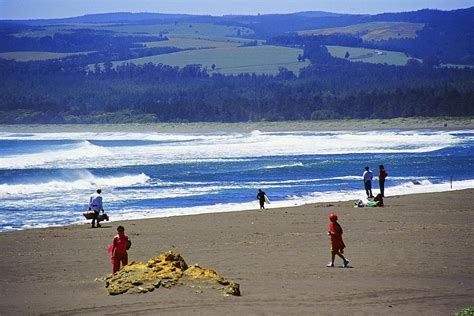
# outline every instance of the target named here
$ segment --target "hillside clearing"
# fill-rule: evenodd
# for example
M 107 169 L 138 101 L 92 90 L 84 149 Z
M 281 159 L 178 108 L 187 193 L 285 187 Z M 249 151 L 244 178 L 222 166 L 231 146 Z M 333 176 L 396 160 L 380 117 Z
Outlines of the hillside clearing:
M 183 67 L 189 64 L 200 64 L 204 67 L 207 67 L 209 72 L 212 73 L 211 68 L 213 64 L 216 66 L 214 71 L 225 74 L 251 73 L 264 74 L 277 74 L 279 67 L 285 67 L 294 72 L 298 73 L 300 69 L 309 65 L 309 62 L 298 62 L 296 57 L 304 51 L 300 49 L 267 45 L 263 46 L 243 47 L 235 47 L 211 49 L 192 50 L 162 55 L 151 56 L 142 58 L 116 62 L 112 63 L 116 66 L 126 63 L 143 64 L 151 62 L 156 64 L 160 63 L 173 66 Z
M 248 35 L 253 33 L 252 29 L 242 27 L 219 25 L 208 23 L 192 23 L 177 22 L 175 23 L 142 25 L 130 25 L 108 26 L 102 26 L 95 29 L 107 30 L 119 33 L 124 33 L 128 34 L 157 36 L 161 35 L 166 36 L 171 36 L 195 38 L 197 37 L 208 38 L 238 37 L 242 35 Z
M 33 61 L 37 61 L 53 59 L 58 59 L 73 55 L 86 54 L 90 52 L 60 53 L 50 52 L 28 51 L 17 51 L 15 52 L 6 52 L 0 53 L 0 58 L 6 59 L 10 59 L 21 62 Z
M 168 41 L 149 42 L 141 43 L 150 48 L 155 47 L 175 47 L 183 49 L 194 48 L 198 49 L 207 48 L 221 48 L 236 47 L 246 42 L 244 41 L 238 41 L 229 39 L 226 41 L 214 40 L 195 38 L 191 38 L 183 37 L 185 38 L 177 37 L 170 37 Z
M 347 51 L 349 54 L 348 60 L 355 62 L 361 62 L 383 64 L 385 63 L 389 65 L 405 65 L 410 58 L 405 53 L 392 51 L 370 49 L 366 48 L 358 48 L 342 46 L 326 46 L 330 54 L 335 57 L 344 58 Z
M 348 34 L 357 36 L 361 38 L 365 41 L 376 41 L 392 39 L 407 38 L 414 38 L 417 36 L 416 32 L 424 28 L 424 24 L 420 23 L 396 22 L 371 22 L 342 27 L 321 29 L 300 31 L 297 33 L 300 35 L 321 35 L 344 34 Z

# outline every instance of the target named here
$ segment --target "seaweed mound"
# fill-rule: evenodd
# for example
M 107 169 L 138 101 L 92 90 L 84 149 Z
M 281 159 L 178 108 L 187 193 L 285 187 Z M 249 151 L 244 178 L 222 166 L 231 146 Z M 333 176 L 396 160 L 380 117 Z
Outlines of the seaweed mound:
M 161 286 L 167 288 L 177 285 L 182 285 L 195 286 L 196 283 L 214 288 L 219 288 L 227 295 L 240 296 L 239 284 L 218 274 L 215 270 L 202 268 L 198 265 L 193 265 L 189 267 L 179 253 L 171 251 L 167 251 L 151 259 L 146 263 L 132 261 L 118 272 L 106 277 L 106 287 L 110 295 L 116 295 L 126 293 L 145 293 L 153 291 Z

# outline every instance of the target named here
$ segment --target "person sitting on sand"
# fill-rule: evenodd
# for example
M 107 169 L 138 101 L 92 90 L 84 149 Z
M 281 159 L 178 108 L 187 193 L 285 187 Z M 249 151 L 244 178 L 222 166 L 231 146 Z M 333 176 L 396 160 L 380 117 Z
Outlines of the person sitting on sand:
M 373 201 L 367 201 L 365 204 L 365 206 L 370 207 L 383 207 L 384 205 L 383 198 L 381 194 L 379 193 L 374 199 Z
M 335 256 L 338 255 L 343 261 L 343 266 L 347 269 L 349 262 L 343 255 L 345 245 L 342 238 L 343 230 L 339 223 L 337 222 L 338 218 L 336 214 L 332 213 L 328 217 L 331 223 L 329 225 L 328 235 L 331 237 L 331 262 L 326 267 L 334 267 Z
M 120 265 L 122 262 L 122 267 L 128 264 L 128 255 L 127 250 L 131 247 L 131 242 L 128 237 L 124 232 L 126 230 L 121 225 L 117 227 L 117 232 L 118 234 L 114 237 L 113 242 L 109 251 L 112 255 L 112 259 L 113 273 L 117 273 L 120 269 Z
M 383 196 L 380 192 L 379 195 L 378 193 L 374 199 L 374 202 L 376 202 L 376 207 L 383 207 L 383 205 L 384 207 Z
M 97 188 L 96 193 L 95 193 L 90 196 L 89 205 L 89 210 L 93 210 L 94 214 L 92 218 L 91 228 L 102 227 L 99 223 L 99 219 L 98 218 L 101 210 L 103 213 L 103 206 L 101 192 L 103 191 L 99 188 L 98 190 Z M 97 227 L 95 224 L 97 220 Z

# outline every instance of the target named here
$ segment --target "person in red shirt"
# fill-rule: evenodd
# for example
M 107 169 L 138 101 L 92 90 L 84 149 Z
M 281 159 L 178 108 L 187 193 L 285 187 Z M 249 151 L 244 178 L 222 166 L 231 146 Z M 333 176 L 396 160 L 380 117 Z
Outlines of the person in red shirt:
M 112 259 L 113 273 L 117 273 L 120 269 L 120 262 L 124 266 L 128 264 L 128 256 L 127 251 L 130 247 L 131 243 L 128 237 L 124 232 L 125 230 L 123 226 L 117 226 L 117 232 L 118 234 L 114 237 L 113 242 L 111 246 Z
M 337 254 L 343 261 L 344 268 L 348 267 L 349 261 L 343 255 L 345 245 L 342 238 L 343 230 L 339 223 L 337 222 L 338 218 L 336 214 L 332 213 L 328 217 L 331 223 L 329 225 L 328 235 L 331 237 L 331 262 L 326 266 L 330 267 L 334 267 L 334 261 Z

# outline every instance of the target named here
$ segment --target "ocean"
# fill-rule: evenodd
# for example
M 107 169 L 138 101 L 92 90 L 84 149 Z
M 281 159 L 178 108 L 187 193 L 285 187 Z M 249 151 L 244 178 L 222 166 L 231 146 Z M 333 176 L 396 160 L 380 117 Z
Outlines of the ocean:
M 435 192 L 474 188 L 474 130 L 451 131 L 411 130 L 260 132 L 169 133 L 147 132 L 6 132 L 4 128 L 0 135 L 0 231 L 6 231 L 84 223 L 89 222 L 82 215 L 88 208 L 89 197 L 98 187 L 103 190 L 104 208 L 112 221 L 193 214 L 258 209 L 257 190 L 264 189 L 271 201 L 267 208 L 299 205 L 317 202 L 348 201 L 348 208 L 359 199 L 365 199 L 362 177 L 365 165 L 374 171 L 373 192 L 378 194 L 378 166 L 383 163 L 389 175 L 386 182 L 386 194 L 389 203 L 390 196 L 426 192 Z

